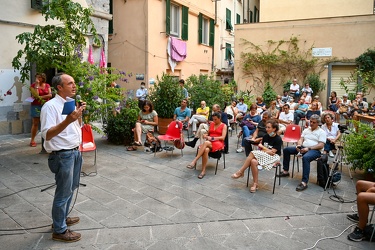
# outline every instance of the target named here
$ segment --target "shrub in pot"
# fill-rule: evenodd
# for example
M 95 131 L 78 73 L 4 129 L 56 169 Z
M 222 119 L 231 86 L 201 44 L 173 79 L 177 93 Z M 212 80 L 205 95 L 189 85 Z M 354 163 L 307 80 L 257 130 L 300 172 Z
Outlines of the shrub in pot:
M 205 101 L 207 106 L 211 108 L 215 104 L 219 104 L 224 111 L 225 105 L 230 102 L 234 94 L 235 83 L 231 83 L 226 85 L 222 85 L 221 81 L 214 80 L 212 76 L 202 75 L 199 76 L 193 75 L 186 79 L 186 83 L 188 91 L 190 95 L 189 104 L 193 112 L 199 107 L 200 107 L 200 103 L 203 99 Z
M 108 113 L 108 117 L 107 124 L 104 124 L 103 129 L 107 135 L 108 141 L 114 144 L 120 145 L 121 144 L 126 145 L 130 145 L 134 140 L 134 135 L 132 130 L 135 126 L 135 123 L 138 117 L 140 110 L 138 106 L 138 100 L 128 99 L 125 103 L 124 108 L 120 109 L 120 111 L 116 113 L 110 112 Z
M 166 118 L 167 119 L 166 124 L 170 124 L 169 123 L 173 117 L 175 108 L 180 106 L 181 101 L 184 97 L 182 93 L 182 90 L 176 78 L 167 74 L 163 74 L 161 78 L 157 77 L 157 82 L 150 90 L 150 99 L 154 106 L 154 108 L 158 114 L 159 120 L 159 133 L 162 134 L 166 132 L 166 127 L 162 125 Z

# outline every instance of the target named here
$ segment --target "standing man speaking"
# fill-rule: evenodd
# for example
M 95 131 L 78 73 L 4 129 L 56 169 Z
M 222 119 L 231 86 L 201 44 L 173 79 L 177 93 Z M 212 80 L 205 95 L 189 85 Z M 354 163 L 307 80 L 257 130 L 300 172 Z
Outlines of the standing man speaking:
M 79 185 L 80 174 L 82 163 L 82 156 L 79 150 L 79 146 L 81 142 L 81 137 L 82 113 L 86 106 L 86 102 L 79 102 L 78 106 L 69 115 L 63 115 L 63 109 L 68 97 L 73 97 L 76 93 L 76 85 L 74 79 L 68 74 L 60 73 L 52 78 L 52 84 L 57 90 L 56 96 L 45 104 L 41 111 L 41 124 L 42 136 L 44 139 L 44 146 L 47 152 L 50 153 L 48 160 L 48 164 L 51 171 L 55 174 L 56 188 L 52 208 L 53 230 L 52 239 L 65 242 L 74 242 L 81 239 L 81 234 L 71 231 L 66 227 L 79 223 L 79 217 L 68 217 L 69 209 L 74 191 Z

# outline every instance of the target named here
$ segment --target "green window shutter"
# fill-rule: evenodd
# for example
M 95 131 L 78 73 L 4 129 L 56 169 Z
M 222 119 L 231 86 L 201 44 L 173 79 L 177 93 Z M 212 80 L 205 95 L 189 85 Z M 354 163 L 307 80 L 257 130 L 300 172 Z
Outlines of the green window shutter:
M 188 14 L 189 8 L 185 6 L 182 6 L 182 26 L 181 39 L 184 40 L 188 40 Z
M 169 35 L 170 33 L 170 27 L 171 23 L 169 22 L 171 22 L 170 17 L 170 0 L 166 0 L 166 34 Z
M 253 13 L 254 12 L 250 11 L 250 15 L 249 20 L 250 23 L 253 23 Z
M 229 30 L 233 30 L 233 27 L 231 23 L 231 10 L 227 9 L 226 9 L 226 29 Z
M 113 34 L 113 17 L 112 15 L 112 20 L 109 20 L 108 33 L 109 34 Z M 110 10 L 109 8 L 109 13 L 113 15 L 113 0 L 110 0 L 109 3 L 109 4 Z
M 240 24 L 241 22 L 241 16 L 238 14 L 236 14 L 236 24 Z
M 254 23 L 258 22 L 257 18 L 258 20 L 258 10 L 256 6 L 254 6 Z
M 225 60 L 230 60 L 231 58 L 231 54 L 230 52 L 231 48 L 231 44 L 227 43 L 225 45 Z
M 209 30 L 210 28 L 209 41 L 209 46 L 214 46 L 215 38 L 215 24 L 213 19 L 210 19 L 210 26 Z
M 199 13 L 198 18 L 198 43 L 201 44 L 202 44 L 203 39 L 202 35 L 203 37 L 202 31 L 203 17 L 202 13 Z

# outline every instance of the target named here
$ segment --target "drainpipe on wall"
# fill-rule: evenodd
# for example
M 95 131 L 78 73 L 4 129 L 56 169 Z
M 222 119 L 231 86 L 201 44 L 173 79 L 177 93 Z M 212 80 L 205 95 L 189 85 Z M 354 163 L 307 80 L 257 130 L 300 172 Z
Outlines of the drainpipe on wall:
M 214 60 L 215 56 L 214 58 L 215 48 L 215 43 L 214 41 L 212 48 L 212 66 L 211 70 L 213 74 L 214 68 L 215 70 Z M 214 26 L 216 26 L 217 20 L 217 0 L 215 0 L 215 17 Z M 215 31 L 215 35 L 216 37 L 216 33 Z

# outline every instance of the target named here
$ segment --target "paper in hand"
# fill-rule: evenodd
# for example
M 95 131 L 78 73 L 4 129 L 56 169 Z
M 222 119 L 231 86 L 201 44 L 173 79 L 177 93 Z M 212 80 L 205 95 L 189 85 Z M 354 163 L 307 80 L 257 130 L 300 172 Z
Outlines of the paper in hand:
M 68 115 L 70 114 L 75 110 L 76 106 L 75 99 L 74 99 L 67 97 L 66 102 L 65 101 L 62 113 L 64 115 Z

